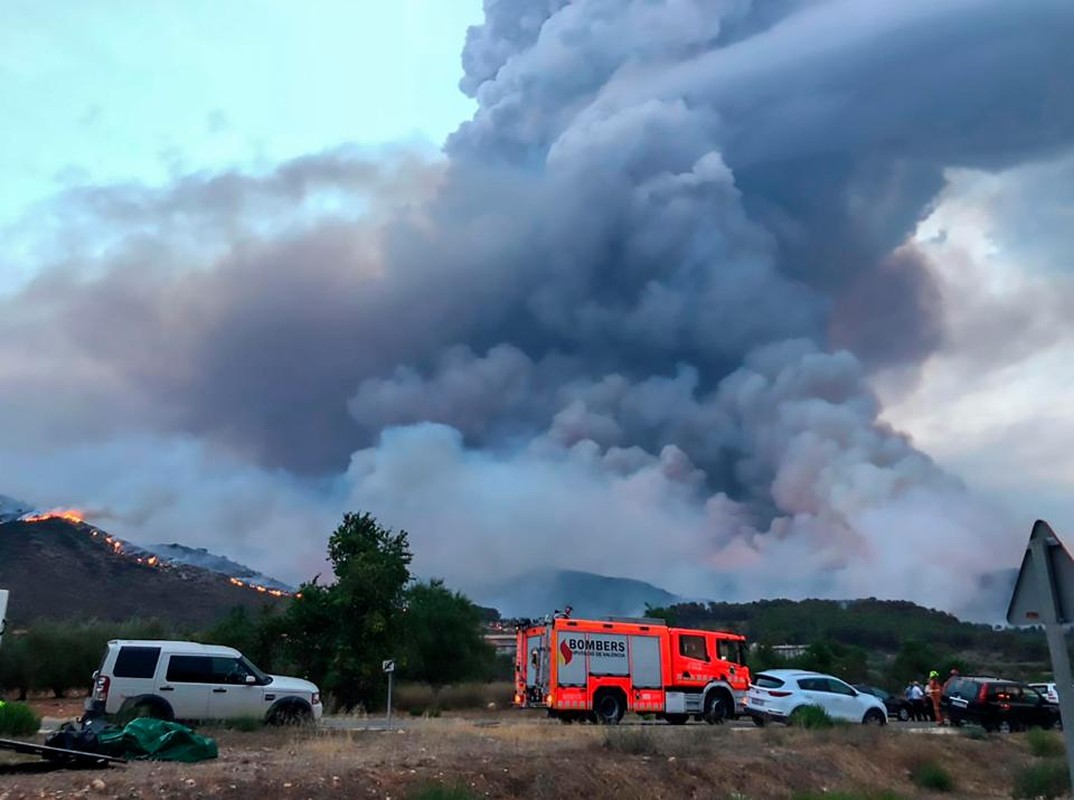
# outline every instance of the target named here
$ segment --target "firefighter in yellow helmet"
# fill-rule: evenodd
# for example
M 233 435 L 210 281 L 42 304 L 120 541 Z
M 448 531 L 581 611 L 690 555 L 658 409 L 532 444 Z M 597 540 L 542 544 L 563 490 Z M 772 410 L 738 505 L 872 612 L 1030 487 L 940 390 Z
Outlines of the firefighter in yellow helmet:
M 939 672 L 935 670 L 930 671 L 927 687 L 927 694 L 933 706 L 934 718 L 937 724 L 943 725 L 943 720 L 941 712 L 941 700 L 943 689 L 943 685 L 939 679 Z

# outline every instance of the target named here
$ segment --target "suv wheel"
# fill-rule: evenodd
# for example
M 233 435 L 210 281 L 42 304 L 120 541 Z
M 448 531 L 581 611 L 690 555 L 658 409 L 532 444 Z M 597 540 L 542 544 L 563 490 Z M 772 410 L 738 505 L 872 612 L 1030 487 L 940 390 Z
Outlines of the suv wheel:
M 886 715 L 875 708 L 867 710 L 863 718 L 863 724 L 868 724 L 880 726 L 885 725 L 887 721 Z
M 313 722 L 312 713 L 308 706 L 300 702 L 288 703 L 284 702 L 271 709 L 266 718 L 266 723 L 275 726 L 292 726 L 307 725 Z
M 149 718 L 170 721 L 174 721 L 174 715 L 171 708 L 163 701 L 150 698 L 144 698 L 133 703 L 125 709 L 121 709 L 117 716 L 119 722 L 124 725 L 134 719 L 141 718 Z
M 908 709 L 906 707 L 902 707 L 898 709 L 897 717 L 900 721 L 905 722 L 909 720 L 910 716 Z

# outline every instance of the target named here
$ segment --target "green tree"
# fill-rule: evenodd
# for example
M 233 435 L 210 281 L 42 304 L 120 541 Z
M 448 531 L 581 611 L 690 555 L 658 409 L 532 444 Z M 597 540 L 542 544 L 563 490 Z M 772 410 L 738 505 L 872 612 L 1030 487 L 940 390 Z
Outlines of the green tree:
M 207 644 L 221 645 L 236 648 L 248 656 L 257 637 L 257 624 L 245 607 L 236 606 L 223 618 L 205 632 L 198 636 L 198 640 Z
M 404 625 L 404 645 L 403 662 L 406 677 L 431 685 L 437 694 L 442 686 L 464 681 L 487 679 L 495 669 L 494 651 L 482 637 L 482 615 L 480 609 L 461 593 L 448 590 L 439 579 L 426 583 L 416 583 L 408 589 Z
M 747 661 L 751 672 L 755 674 L 764 670 L 784 668 L 787 666 L 787 660 L 783 658 L 775 651 L 771 645 L 761 644 L 749 653 Z
M 25 636 L 8 634 L 4 638 L 3 646 L 0 650 L 0 692 L 16 691 L 18 700 L 25 701 L 32 686 L 31 665 Z
M 933 647 L 921 641 L 909 640 L 904 643 L 897 654 L 892 664 L 891 671 L 891 684 L 896 687 L 902 687 L 912 680 L 922 680 L 927 676 L 930 670 L 937 668 L 938 658 L 936 651 Z
M 227 615 L 210 628 L 194 637 L 199 641 L 210 644 L 216 644 L 236 648 L 261 668 L 267 671 L 275 670 L 279 661 L 284 619 L 272 607 L 265 605 L 255 617 L 243 606 L 233 607 Z
M 321 586 L 314 582 L 304 585 L 288 609 L 279 633 L 286 638 L 286 649 L 291 660 L 347 709 L 361 703 L 368 705 L 380 696 L 383 683 L 381 660 L 395 655 L 392 651 L 398 635 L 405 590 L 411 578 L 409 567 L 412 559 L 406 531 L 395 532 L 381 526 L 371 514 L 347 513 L 329 540 L 328 554 L 336 580 L 331 586 Z
M 676 612 L 677 606 L 668 607 L 654 606 L 646 602 L 644 617 L 663 620 L 667 625 L 672 626 L 678 625 L 678 616 Z

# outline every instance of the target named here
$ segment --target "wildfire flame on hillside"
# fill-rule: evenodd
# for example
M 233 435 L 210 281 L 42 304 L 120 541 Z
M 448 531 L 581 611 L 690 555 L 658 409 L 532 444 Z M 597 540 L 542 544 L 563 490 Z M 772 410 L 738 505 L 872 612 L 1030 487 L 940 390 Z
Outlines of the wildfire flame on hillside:
M 114 553 L 134 560 L 139 564 L 155 568 L 167 568 L 173 566 L 167 562 L 163 562 L 155 555 L 139 556 L 125 552 L 123 542 L 97 528 L 89 526 L 91 536 L 102 541 Z M 51 520 L 61 520 L 85 526 L 85 514 L 80 510 L 68 508 L 57 508 L 39 512 L 33 512 L 18 518 L 19 522 L 33 523 Z M 233 577 L 228 580 L 234 585 L 252 590 L 275 597 L 301 597 L 300 593 L 293 594 L 282 590 L 251 583 Z
M 85 514 L 80 510 L 68 508 L 57 508 L 45 511 L 26 514 L 18 519 L 22 522 L 38 522 L 59 519 L 74 523 L 85 523 Z
M 233 585 L 254 590 L 261 593 L 276 597 L 301 597 L 301 594 L 292 594 L 283 590 L 266 587 L 262 585 L 251 583 L 232 577 L 228 579 Z

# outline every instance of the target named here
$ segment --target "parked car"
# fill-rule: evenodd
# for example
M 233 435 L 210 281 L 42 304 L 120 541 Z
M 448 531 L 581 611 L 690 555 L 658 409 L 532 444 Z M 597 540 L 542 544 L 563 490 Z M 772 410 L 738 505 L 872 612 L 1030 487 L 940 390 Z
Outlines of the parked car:
M 1056 685 L 1053 681 L 1049 683 L 1029 683 L 1028 686 L 1038 691 L 1049 702 L 1058 705 L 1059 701 Z
M 854 688 L 861 692 L 873 695 L 881 700 L 889 717 L 894 717 L 902 721 L 908 721 L 912 715 L 911 704 L 906 698 L 892 694 L 878 687 L 862 684 L 855 684 Z
M 769 721 L 792 722 L 796 712 L 807 706 L 819 706 L 833 718 L 855 722 L 883 725 L 887 723 L 887 713 L 883 702 L 874 695 L 859 691 L 836 677 L 816 672 L 787 669 L 773 669 L 755 675 L 745 700 L 744 711 L 760 726 Z
M 113 640 L 108 643 L 100 668 L 94 673 L 92 694 L 86 703 L 87 716 L 114 715 L 120 718 L 146 716 L 170 720 L 259 718 L 270 724 L 317 721 L 323 712 L 318 686 L 303 679 L 265 674 L 234 648 L 179 641 Z
M 1042 694 L 1030 686 L 1013 681 L 989 677 L 961 677 L 951 680 L 945 689 L 941 702 L 944 713 L 955 726 L 967 723 L 979 724 L 987 730 L 1019 730 L 1031 727 L 1051 728 L 1062 725 L 1058 706 L 1047 701 Z

